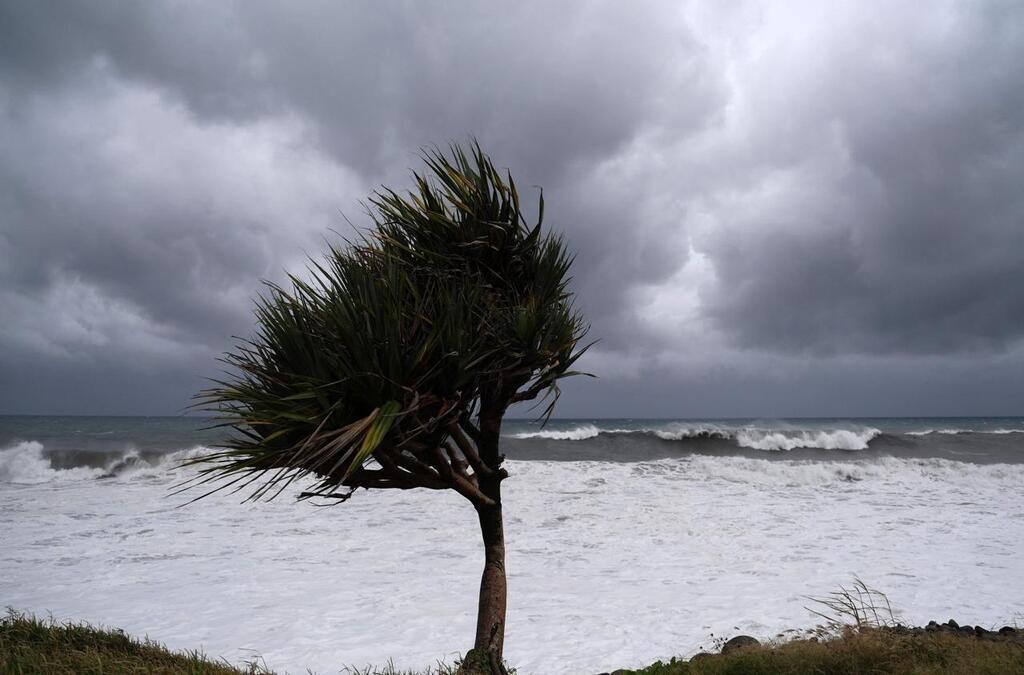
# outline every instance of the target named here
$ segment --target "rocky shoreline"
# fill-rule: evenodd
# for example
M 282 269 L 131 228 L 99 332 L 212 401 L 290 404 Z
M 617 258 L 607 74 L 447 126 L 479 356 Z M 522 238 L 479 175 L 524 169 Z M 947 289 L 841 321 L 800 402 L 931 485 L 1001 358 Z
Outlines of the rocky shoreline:
M 973 636 L 979 639 L 998 641 L 1004 641 L 1024 643 L 1024 629 L 1009 626 L 1005 626 L 995 631 L 986 629 L 979 625 L 971 626 L 966 624 L 962 626 L 952 619 L 943 624 L 931 620 L 924 628 L 916 627 L 910 628 L 900 625 L 887 629 L 898 634 L 918 634 L 934 632 L 954 633 L 966 637 Z

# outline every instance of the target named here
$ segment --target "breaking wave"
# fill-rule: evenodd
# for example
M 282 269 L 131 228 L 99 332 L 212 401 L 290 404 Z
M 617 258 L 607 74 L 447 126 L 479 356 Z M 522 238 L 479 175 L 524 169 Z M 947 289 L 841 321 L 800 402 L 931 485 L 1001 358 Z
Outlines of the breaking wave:
M 851 430 L 843 429 L 824 431 L 803 431 L 795 432 L 744 430 L 737 433 L 736 440 L 739 446 L 760 450 L 779 451 L 792 450 L 798 448 L 814 448 L 828 450 L 866 450 L 870 441 L 883 433 L 875 427 L 861 430 Z
M 182 461 L 209 451 L 205 448 L 196 447 L 144 459 L 136 450 L 128 450 L 102 459 L 100 466 L 87 462 L 65 467 L 54 466 L 52 459 L 47 456 L 43 444 L 35 441 L 23 441 L 6 448 L 0 448 L 0 483 L 20 485 L 33 485 L 54 482 L 63 482 L 93 479 L 132 478 L 165 476 L 177 470 Z
M 43 456 L 43 445 L 35 441 L 19 442 L 11 447 L 0 450 L 0 482 L 19 484 L 36 484 L 62 480 L 78 480 L 97 477 L 102 473 L 99 469 L 81 466 L 64 469 L 53 469 L 49 460 Z
M 543 430 L 535 432 L 525 432 L 512 434 L 511 437 L 519 439 L 528 439 L 535 438 L 553 440 L 568 440 L 572 441 L 593 438 L 603 433 L 615 433 L 626 432 L 623 430 L 603 430 L 594 425 L 587 424 L 568 430 Z
M 601 436 L 637 435 L 650 437 L 666 441 L 688 441 L 717 440 L 728 441 L 739 447 L 767 451 L 785 451 L 800 448 L 855 451 L 867 449 L 869 442 L 883 433 L 879 429 L 873 428 L 814 430 L 794 430 L 747 428 L 732 429 L 710 425 L 671 425 L 664 428 L 638 429 L 634 430 L 617 428 L 603 429 L 593 424 L 583 424 L 567 430 L 544 430 L 511 434 L 512 439 L 542 439 L 564 441 L 584 441 Z

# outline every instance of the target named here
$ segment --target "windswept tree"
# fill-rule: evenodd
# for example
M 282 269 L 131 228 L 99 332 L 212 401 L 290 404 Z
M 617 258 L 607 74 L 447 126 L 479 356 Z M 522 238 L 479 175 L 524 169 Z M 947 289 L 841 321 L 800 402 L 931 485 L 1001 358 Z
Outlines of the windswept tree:
M 346 501 L 360 488 L 453 490 L 472 503 L 478 515 L 485 551 L 473 658 L 500 672 L 507 605 L 501 482 L 508 477 L 499 445 L 503 416 L 512 404 L 536 399 L 542 417 L 549 416 L 559 396 L 558 384 L 585 350 L 581 341 L 588 327 L 573 306 L 568 274 L 572 260 L 561 237 L 542 230 L 544 203 L 540 194 L 535 224 L 528 224 L 513 177 L 499 172 L 475 141 L 470 148 L 423 152 L 426 171 L 413 174 L 415 188 L 406 194 L 383 188 L 368 200 L 374 227 L 358 242 L 331 248 L 323 261 L 311 261 L 308 278 L 290 277 L 288 288 L 271 284 L 256 305 L 256 334 L 225 356 L 230 375 L 199 395 L 204 406 L 215 411 L 233 432 L 219 451 L 195 461 L 204 466 L 191 486 L 207 484 L 211 490 L 247 490 L 249 500 L 272 499 L 300 478 L 311 487 L 298 496 Z

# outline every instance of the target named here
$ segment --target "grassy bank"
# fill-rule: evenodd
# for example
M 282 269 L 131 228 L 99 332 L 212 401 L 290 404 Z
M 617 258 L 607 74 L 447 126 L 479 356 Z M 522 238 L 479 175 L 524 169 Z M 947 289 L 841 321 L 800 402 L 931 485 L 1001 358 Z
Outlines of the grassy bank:
M 981 640 L 976 638 L 952 633 L 898 634 L 882 629 L 847 630 L 833 639 L 817 641 L 802 640 L 771 646 L 759 646 L 740 649 L 725 655 L 710 655 L 688 661 L 659 662 L 647 668 L 634 671 L 616 671 L 617 675 L 628 673 L 638 675 L 773 675 L 780 673 L 799 675 L 865 675 L 869 674 L 964 675 L 1004 675 L 1024 672 L 1024 645 L 1018 642 Z
M 236 668 L 227 663 L 213 661 L 198 651 L 172 652 L 151 640 L 133 638 L 118 630 L 104 630 L 87 625 L 47 621 L 9 611 L 0 622 L 0 674 L 106 675 L 114 673 L 165 675 L 178 674 L 201 675 L 255 675 L 269 672 L 255 663 L 243 668 Z
M 85 623 L 75 623 L 41 619 L 9 609 L 0 620 L 0 675 L 276 675 L 258 661 L 235 666 L 222 659 L 212 659 L 198 650 L 175 652 L 152 640 L 132 637 L 120 630 L 95 627 Z M 440 664 L 435 668 L 419 671 L 403 671 L 389 666 L 365 669 L 338 667 L 348 675 L 458 675 L 458 667 Z
M 883 628 L 847 629 L 828 641 L 799 640 L 777 645 L 745 647 L 724 655 L 707 655 L 687 661 L 659 662 L 641 670 L 617 670 L 614 675 L 657 675 L 773 675 L 778 673 L 856 675 L 879 674 L 1003 674 L 1024 673 L 1024 645 L 1018 640 L 986 640 L 951 632 L 897 633 Z M 155 642 L 133 638 L 120 631 L 95 628 L 87 625 L 45 621 L 11 612 L 0 623 L 0 673 L 25 675 L 48 674 L 110 674 L 272 675 L 258 663 L 237 667 L 213 660 L 198 652 L 171 652 Z M 457 666 L 443 667 L 416 674 L 388 668 L 346 671 L 354 675 L 458 675 Z

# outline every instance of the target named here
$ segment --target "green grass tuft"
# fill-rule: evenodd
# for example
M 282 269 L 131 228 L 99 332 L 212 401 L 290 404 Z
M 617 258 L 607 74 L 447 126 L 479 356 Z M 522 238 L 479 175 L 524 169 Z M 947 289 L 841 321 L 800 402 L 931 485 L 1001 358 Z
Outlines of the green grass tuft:
M 61 623 L 52 619 L 44 620 L 9 609 L 5 617 L 0 620 L 0 674 L 33 675 L 37 674 L 72 675 L 146 674 L 151 675 L 273 675 L 256 661 L 236 668 L 225 661 L 212 661 L 199 651 L 171 652 L 161 645 L 148 639 L 140 640 L 129 636 L 120 630 L 94 627 L 85 623 Z
M 460 673 L 458 665 L 450 665 L 440 662 L 434 667 L 429 667 L 425 670 L 402 670 L 395 667 L 393 663 L 389 662 L 386 666 L 368 666 L 363 668 L 351 667 L 347 667 L 341 671 L 342 675 L 460 675 Z

